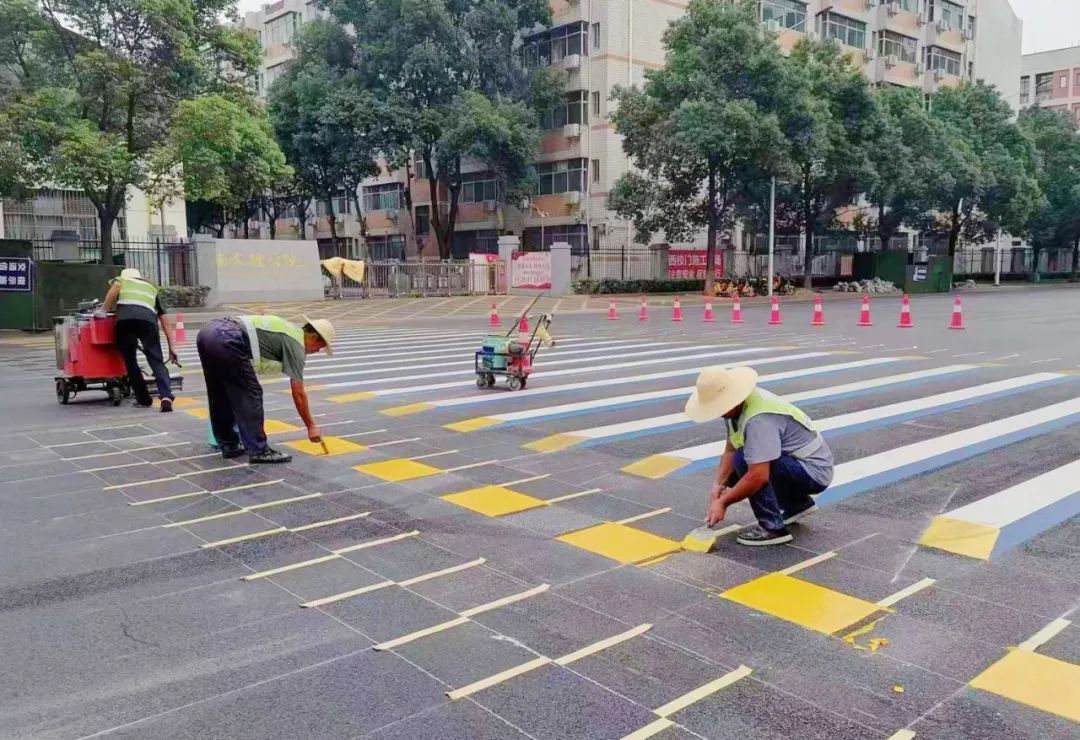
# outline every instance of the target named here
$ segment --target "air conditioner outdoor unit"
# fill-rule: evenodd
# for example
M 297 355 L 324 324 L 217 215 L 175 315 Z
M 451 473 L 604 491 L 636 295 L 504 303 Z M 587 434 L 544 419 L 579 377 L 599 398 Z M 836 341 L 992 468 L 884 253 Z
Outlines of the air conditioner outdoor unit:
M 886 67 L 895 67 L 898 63 L 899 59 L 896 55 L 890 54 L 885 57 L 885 63 Z
M 925 25 L 927 21 L 925 16 L 920 12 L 916 17 L 916 22 L 920 27 Z
M 935 81 L 942 81 L 945 75 L 945 71 L 941 69 L 933 69 L 933 77 Z
M 900 11 L 899 3 L 894 1 L 888 3 L 886 8 L 888 16 L 894 16 Z
M 964 38 L 967 40 L 973 40 L 974 36 L 974 29 L 970 26 L 964 30 Z
M 564 194 L 564 199 L 566 204 L 571 205 L 576 205 L 580 204 L 582 195 L 580 191 L 569 191 Z
M 925 65 L 921 62 L 916 64 L 915 71 L 916 75 L 920 75 L 924 74 L 925 70 Z
M 483 210 L 490 213 L 496 211 L 497 207 L 497 204 L 495 200 L 485 200 L 483 203 Z
M 765 22 L 765 28 L 768 32 L 775 33 L 779 33 L 781 30 L 781 26 L 779 21 L 775 19 L 770 19 Z
M 943 33 L 949 30 L 949 28 L 945 21 L 941 19 L 936 21 L 936 29 L 939 33 Z
M 562 61 L 562 67 L 568 70 L 581 68 L 581 56 L 578 54 L 568 54 Z
M 571 124 L 567 124 L 563 126 L 563 136 L 567 138 L 580 138 L 581 132 L 580 124 L 573 123 Z

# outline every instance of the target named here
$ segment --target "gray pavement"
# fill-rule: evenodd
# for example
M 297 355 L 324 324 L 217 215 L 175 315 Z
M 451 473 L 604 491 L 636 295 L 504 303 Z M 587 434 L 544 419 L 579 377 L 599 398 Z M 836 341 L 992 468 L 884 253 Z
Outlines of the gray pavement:
M 0 336 L 8 431 L 0 443 L 0 738 L 268 738 L 1076 738 L 1080 727 L 1080 467 L 1080 293 L 1065 288 L 964 294 L 965 331 L 949 331 L 952 296 L 914 298 L 915 329 L 896 329 L 898 301 L 874 299 L 874 327 L 856 327 L 858 304 L 826 295 L 826 327 L 811 329 L 809 303 L 787 305 L 782 326 L 767 326 L 766 306 L 748 305 L 743 325 L 729 325 L 726 305 L 717 301 L 717 323 L 702 323 L 699 303 L 688 300 L 681 324 L 659 307 L 642 323 L 625 304 L 617 323 L 591 312 L 556 315 L 554 350 L 541 350 L 526 391 L 476 390 L 471 374 L 472 351 L 488 328 L 473 299 L 413 306 L 399 322 L 376 302 L 321 306 L 344 326 L 337 356 L 312 358 L 307 368 L 315 412 L 335 454 L 309 454 L 284 384 L 266 384 L 267 417 L 280 422 L 274 444 L 296 443 L 292 465 L 257 469 L 210 455 L 193 335 L 184 348 L 186 389 L 174 415 L 111 405 L 92 392 L 62 407 L 53 399 L 51 339 Z M 734 527 L 752 522 L 748 506 L 735 506 L 714 553 L 682 551 L 681 537 L 700 524 L 719 427 L 690 425 L 678 415 L 698 367 L 734 361 L 755 365 L 772 391 L 793 396 L 822 425 L 840 465 L 818 513 L 796 526 L 792 545 L 754 549 L 736 545 Z

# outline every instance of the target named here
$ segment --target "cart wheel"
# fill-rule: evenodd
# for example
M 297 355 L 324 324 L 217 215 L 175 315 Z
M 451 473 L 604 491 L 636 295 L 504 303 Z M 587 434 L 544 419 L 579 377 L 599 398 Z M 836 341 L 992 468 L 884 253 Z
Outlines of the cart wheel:
M 487 388 L 488 386 L 490 388 L 496 386 L 496 379 L 493 373 L 488 373 L 485 376 Z
M 112 387 L 109 391 L 113 407 L 114 406 L 120 406 L 123 400 L 123 395 L 122 390 L 118 387 Z
M 528 376 L 525 376 L 521 378 L 521 389 L 525 389 L 527 385 Z
M 67 405 L 69 403 L 71 396 L 71 390 L 66 380 L 67 379 L 56 379 L 56 393 L 58 402 L 63 405 Z
M 523 386 L 522 378 L 515 375 L 511 375 L 508 379 L 508 386 L 511 391 L 515 391 L 520 390 Z
M 133 393 L 130 383 L 126 379 L 120 383 L 120 388 L 123 398 L 127 399 L 132 397 Z
M 477 387 L 483 389 L 488 387 L 487 378 L 484 374 L 478 374 L 476 377 L 476 383 Z

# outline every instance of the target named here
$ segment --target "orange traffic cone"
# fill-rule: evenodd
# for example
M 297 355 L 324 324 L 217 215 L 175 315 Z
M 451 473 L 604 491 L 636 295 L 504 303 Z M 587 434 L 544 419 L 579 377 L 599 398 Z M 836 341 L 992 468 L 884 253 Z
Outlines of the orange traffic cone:
M 501 321 L 497 311 L 496 303 L 492 302 L 491 307 L 489 321 L 489 326 L 493 327 L 497 327 L 501 326 Z
M 902 301 L 900 311 L 900 316 L 898 326 L 900 328 L 911 328 L 913 327 L 909 296 L 905 294 L 902 297 Z
M 706 297 L 704 300 L 704 316 L 703 321 L 708 323 L 715 322 L 715 319 L 713 307 L 713 302 L 711 297 Z
M 823 308 L 821 295 L 815 295 L 815 300 L 812 319 L 811 326 L 824 326 L 825 324 L 823 313 Z
M 739 296 L 736 294 L 734 297 L 732 307 L 731 323 L 736 324 L 743 323 L 741 304 Z
M 779 298 L 774 295 L 771 302 L 771 307 L 770 318 L 767 324 L 774 325 L 778 325 L 782 324 L 782 321 L 780 309 Z
M 957 296 L 954 301 L 953 311 L 949 328 L 955 330 L 960 330 L 965 329 L 962 311 L 961 300 L 959 296 Z
M 638 321 L 648 321 L 648 308 L 646 296 L 642 295 L 640 301 L 638 316 Z
M 672 321 L 678 322 L 683 320 L 680 298 L 676 295 L 674 298 L 672 313 Z
M 520 318 L 518 331 L 521 333 L 529 333 L 529 327 L 527 315 L 523 313 Z
M 186 342 L 186 330 L 184 324 L 184 317 L 183 312 L 177 312 L 176 317 L 176 321 L 174 333 L 174 340 L 177 346 Z
M 616 320 L 619 318 L 615 301 L 613 299 L 609 301 L 609 306 L 607 316 L 607 320 Z
M 870 308 L 870 299 L 869 295 L 864 295 L 862 301 L 860 316 L 858 326 L 867 327 L 872 326 L 872 322 Z

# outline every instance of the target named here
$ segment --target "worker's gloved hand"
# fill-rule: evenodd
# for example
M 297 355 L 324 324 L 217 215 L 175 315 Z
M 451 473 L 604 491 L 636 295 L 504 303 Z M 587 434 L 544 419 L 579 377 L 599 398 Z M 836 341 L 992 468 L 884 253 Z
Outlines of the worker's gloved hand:
M 321 435 L 320 431 L 316 425 L 313 424 L 307 427 L 308 438 L 310 442 L 317 443 L 321 441 Z
M 711 502 L 708 509 L 705 521 L 707 526 L 712 527 L 724 520 L 726 513 L 726 505 L 721 500 L 717 499 Z
M 168 361 L 172 363 L 178 367 L 181 367 L 177 354 L 173 351 L 169 351 Z

